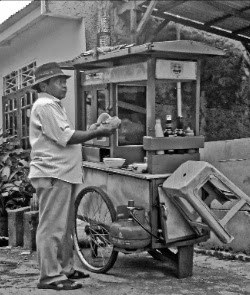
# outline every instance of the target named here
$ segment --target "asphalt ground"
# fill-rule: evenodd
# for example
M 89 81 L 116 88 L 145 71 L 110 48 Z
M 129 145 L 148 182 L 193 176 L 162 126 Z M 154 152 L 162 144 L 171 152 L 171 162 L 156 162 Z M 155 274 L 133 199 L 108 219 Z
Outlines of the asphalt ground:
M 90 273 L 90 278 L 78 280 L 84 285 L 82 289 L 71 291 L 40 290 L 36 288 L 39 271 L 36 259 L 36 252 L 32 252 L 19 248 L 0 247 L 0 295 L 21 294 L 19 295 L 48 294 L 60 294 L 113 295 L 147 295 L 152 294 L 163 295 L 182 295 L 186 294 L 191 295 L 227 295 L 250 294 L 250 265 L 248 261 L 227 255 L 212 255 L 213 251 L 205 255 L 204 250 L 195 251 L 193 270 L 193 276 L 188 278 L 180 279 L 176 278 L 176 271 L 172 265 L 155 260 L 146 252 L 135 254 L 125 255 L 120 253 L 114 267 L 106 274 L 100 274 Z M 78 260 L 78 268 L 83 269 L 81 265 Z

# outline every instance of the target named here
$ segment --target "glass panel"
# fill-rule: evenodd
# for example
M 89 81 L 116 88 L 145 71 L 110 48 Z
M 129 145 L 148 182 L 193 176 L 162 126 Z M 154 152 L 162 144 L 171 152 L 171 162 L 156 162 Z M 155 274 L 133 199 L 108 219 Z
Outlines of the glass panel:
M 11 99 L 8 101 L 8 106 L 7 111 L 10 111 L 11 109 L 12 102 Z
M 100 114 L 106 112 L 106 107 L 107 109 L 106 102 L 106 91 L 104 90 L 98 90 L 97 93 L 97 118 L 98 118 Z
M 26 105 L 30 105 L 31 102 L 30 98 L 30 94 L 28 91 L 26 94 Z
M 21 145 L 24 149 L 28 148 L 26 146 L 26 142 L 25 138 L 22 138 L 21 141 Z
M 5 129 L 8 129 L 9 128 L 8 119 L 8 114 L 6 114 L 5 117 Z
M 174 131 L 177 127 L 177 95 L 178 97 L 177 90 L 177 84 L 178 83 L 164 80 L 156 80 L 156 105 L 161 106 L 161 107 L 156 108 L 156 116 L 161 118 L 163 130 L 165 129 L 166 125 L 166 115 L 172 115 L 172 127 Z M 195 121 L 194 113 L 195 115 L 195 106 L 196 108 L 195 102 L 196 82 L 195 81 L 187 82 L 182 82 L 180 86 L 181 88 L 181 96 L 180 94 L 181 102 L 181 109 L 183 120 L 184 130 L 189 126 L 192 130 L 196 127 L 193 125 Z
M 32 103 L 34 103 L 37 97 L 36 98 L 36 93 L 34 92 L 30 93 L 32 94 Z
M 8 102 L 6 102 L 5 105 L 4 112 L 7 113 L 8 111 Z
M 10 132 L 9 133 L 10 135 L 14 135 L 14 131 L 13 124 L 14 126 L 13 122 L 14 123 L 13 119 L 13 115 L 11 112 L 9 115 L 9 126 Z
M 14 117 L 14 130 L 16 136 L 17 134 L 17 125 L 18 127 L 17 122 L 17 112 L 15 112 L 13 113 Z
M 22 131 L 22 135 L 26 135 L 26 129 L 25 118 L 26 114 L 25 109 L 22 109 L 21 114 L 21 119 Z
M 143 136 L 146 135 L 146 86 L 124 85 L 119 85 L 117 90 L 118 96 L 118 117 L 122 120 L 121 126 L 118 131 L 118 145 L 139 145 L 143 144 Z
M 25 106 L 26 105 L 25 102 L 25 96 L 22 96 L 21 99 L 21 107 Z
M 14 110 L 17 110 L 17 99 L 15 97 L 13 100 L 13 105 L 14 103 L 13 107 L 14 105 Z
M 85 117 L 85 121 L 86 129 L 87 131 L 90 126 L 90 125 L 94 123 L 94 119 L 93 121 L 91 110 L 92 110 L 91 106 L 93 105 L 93 96 L 91 92 L 92 91 L 87 91 L 89 92 L 84 92 L 85 104 L 85 111 L 86 109 Z

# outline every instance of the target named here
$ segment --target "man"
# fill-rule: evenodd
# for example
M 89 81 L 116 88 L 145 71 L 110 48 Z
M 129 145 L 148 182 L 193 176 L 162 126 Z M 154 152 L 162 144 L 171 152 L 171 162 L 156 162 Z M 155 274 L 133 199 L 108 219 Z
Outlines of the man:
M 32 108 L 30 120 L 30 133 L 31 155 L 30 172 L 29 176 L 38 196 L 39 204 L 39 222 L 36 239 L 38 259 L 40 270 L 40 277 L 37 287 L 41 289 L 69 290 L 81 288 L 83 286 L 71 279 L 84 278 L 89 276 L 73 268 L 73 247 L 72 236 L 74 220 L 74 202 L 78 185 L 82 183 L 81 150 L 81 144 L 96 137 L 109 136 L 114 133 L 116 128 L 109 126 L 101 126 L 97 129 L 89 131 L 74 130 L 74 129 L 60 101 L 66 96 L 67 89 L 66 82 L 69 76 L 62 71 L 57 63 L 51 63 L 47 63 L 37 68 L 35 72 L 35 82 L 32 88 L 37 90 L 38 94 L 38 98 Z

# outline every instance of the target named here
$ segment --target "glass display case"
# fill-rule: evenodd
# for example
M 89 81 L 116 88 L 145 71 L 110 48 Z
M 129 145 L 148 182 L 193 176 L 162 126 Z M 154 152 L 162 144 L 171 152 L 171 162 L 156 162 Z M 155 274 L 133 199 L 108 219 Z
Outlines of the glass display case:
M 121 124 L 116 133 L 109 138 L 98 138 L 83 144 L 83 158 L 88 161 L 101 162 L 105 156 L 126 158 L 126 164 L 137 162 L 143 162 L 146 156 L 148 160 L 148 172 L 153 173 L 164 173 L 172 172 L 182 163 L 188 160 L 199 160 L 199 148 L 204 147 L 204 138 L 199 134 L 200 110 L 200 59 L 205 56 L 224 55 L 223 51 L 202 43 L 186 40 L 158 42 L 130 47 L 91 56 L 85 56 L 76 60 L 74 66 L 78 71 L 79 90 L 78 105 L 80 112 L 78 126 L 86 130 L 95 122 L 100 114 L 105 112 L 112 116 L 118 116 L 121 120 Z M 155 133 L 155 126 L 156 118 L 161 118 L 162 128 L 165 129 L 165 119 L 168 114 L 172 115 L 174 129 L 177 125 L 177 118 L 181 118 L 185 128 L 189 127 L 192 131 L 193 137 L 171 138 L 156 138 Z M 175 151 L 171 155 L 167 154 L 169 150 Z M 156 151 L 164 151 L 161 155 Z

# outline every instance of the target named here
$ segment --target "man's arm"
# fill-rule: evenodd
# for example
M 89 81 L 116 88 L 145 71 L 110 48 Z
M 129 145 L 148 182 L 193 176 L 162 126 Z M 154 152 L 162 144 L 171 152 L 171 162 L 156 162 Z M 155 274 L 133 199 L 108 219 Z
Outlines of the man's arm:
M 94 138 L 99 137 L 108 137 L 114 133 L 117 128 L 111 127 L 105 127 L 103 126 L 99 128 L 98 129 L 85 131 L 77 130 L 74 132 L 72 136 L 69 140 L 67 144 L 78 144 L 83 143 Z

